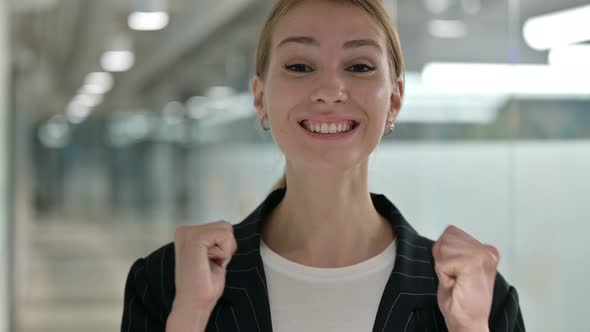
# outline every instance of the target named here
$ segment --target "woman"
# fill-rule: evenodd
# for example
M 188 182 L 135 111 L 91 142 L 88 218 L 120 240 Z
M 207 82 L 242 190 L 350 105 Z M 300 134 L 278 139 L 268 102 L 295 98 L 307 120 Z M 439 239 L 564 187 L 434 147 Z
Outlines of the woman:
M 403 57 L 395 28 L 379 0 L 278 0 L 273 6 L 261 34 L 257 51 L 256 76 L 253 82 L 254 104 L 264 129 L 270 131 L 287 159 L 285 177 L 259 207 L 243 221 L 235 225 L 223 221 L 197 226 L 177 228 L 174 242 L 135 262 L 127 279 L 122 331 L 370 331 L 525 331 L 516 292 L 496 271 L 500 254 L 495 247 L 483 244 L 456 227 L 448 227 L 436 243 L 417 234 L 387 197 L 368 192 L 368 159 L 383 135 L 392 131 L 402 103 L 403 91 Z

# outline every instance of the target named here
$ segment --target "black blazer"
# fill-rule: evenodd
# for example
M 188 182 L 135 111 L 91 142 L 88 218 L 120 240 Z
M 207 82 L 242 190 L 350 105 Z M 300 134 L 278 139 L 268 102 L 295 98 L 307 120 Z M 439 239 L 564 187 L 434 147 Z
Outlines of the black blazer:
M 433 241 L 421 236 L 411 227 L 398 210 L 384 195 L 371 193 L 372 202 L 379 213 L 391 223 L 395 230 L 397 250 L 395 264 L 382 296 L 372 332 L 393 331 L 417 331 L 424 332 L 447 331 L 444 319 L 437 305 L 437 294 L 438 280 L 435 273 L 432 252 Z M 227 269 L 225 289 L 211 314 L 206 331 L 237 332 L 272 332 L 271 316 L 264 270 L 259 250 L 261 222 L 284 197 L 285 189 L 274 190 L 245 220 L 233 226 L 238 248 Z M 126 281 L 121 331 L 165 331 L 166 320 L 170 312 L 175 294 L 174 275 L 174 243 L 169 243 L 146 257 L 138 259 L 132 266 Z M 519 332 L 525 329 L 519 306 L 517 291 L 505 281 L 501 275 L 497 274 L 494 289 L 493 303 L 489 323 L 490 331 Z

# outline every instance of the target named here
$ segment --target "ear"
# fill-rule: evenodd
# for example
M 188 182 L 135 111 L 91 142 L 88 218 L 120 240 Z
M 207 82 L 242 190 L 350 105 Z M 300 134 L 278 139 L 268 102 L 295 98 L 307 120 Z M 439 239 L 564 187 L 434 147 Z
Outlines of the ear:
M 253 78 L 252 83 L 252 89 L 254 97 L 253 104 L 260 119 L 261 118 L 266 114 L 263 110 L 264 108 L 263 99 L 264 94 L 263 91 L 263 83 L 259 76 L 257 75 Z
M 388 118 L 387 116 L 388 121 L 395 121 L 396 118 L 401 109 L 404 92 L 404 84 L 403 79 L 399 78 L 396 81 L 391 93 L 390 100 L 390 109 L 388 113 Z

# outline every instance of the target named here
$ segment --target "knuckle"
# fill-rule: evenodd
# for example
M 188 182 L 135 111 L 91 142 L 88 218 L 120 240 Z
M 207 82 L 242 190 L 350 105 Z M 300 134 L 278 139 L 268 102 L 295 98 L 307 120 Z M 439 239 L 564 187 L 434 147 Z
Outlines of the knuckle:
M 439 245 L 439 249 L 441 254 L 445 254 L 448 253 L 451 247 L 451 245 L 446 241 L 444 242 L 443 242 Z
M 221 229 L 225 231 L 233 231 L 233 224 L 230 223 L 230 222 L 223 220 L 218 220 L 218 221 L 207 224 L 208 227 L 214 229 Z
M 223 224 L 224 229 L 228 231 L 232 231 L 233 229 L 233 224 L 227 221 L 223 221 L 222 226 Z
M 457 236 L 462 237 L 468 236 L 468 234 L 462 229 L 455 225 L 452 225 L 452 233 Z
M 442 240 L 446 239 L 451 236 L 455 233 L 454 226 L 452 225 L 448 226 L 447 227 L 443 232 L 440 238 Z
M 496 246 L 492 245 L 487 245 L 487 247 L 489 251 L 492 255 L 496 257 L 497 260 L 499 260 L 501 255 L 501 253 L 499 249 Z
M 475 254 L 469 256 L 469 261 L 472 266 L 483 267 L 485 267 L 485 259 L 483 258 L 481 254 Z
M 436 262 L 435 267 L 434 265 L 435 273 L 437 274 L 441 274 L 443 271 L 443 267 L 444 267 L 442 263 L 440 262 Z

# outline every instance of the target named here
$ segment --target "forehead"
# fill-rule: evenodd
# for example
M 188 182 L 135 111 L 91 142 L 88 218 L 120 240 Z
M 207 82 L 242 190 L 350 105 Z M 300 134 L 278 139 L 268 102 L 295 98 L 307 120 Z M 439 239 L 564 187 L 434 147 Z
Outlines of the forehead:
M 273 32 L 272 40 L 274 46 L 284 38 L 295 35 L 308 36 L 316 38 L 323 44 L 331 42 L 340 43 L 346 40 L 368 38 L 374 39 L 383 45 L 385 40 L 383 30 L 375 18 L 372 17 L 362 9 L 353 5 L 341 1 L 327 0 L 306 0 L 299 4 L 278 21 Z

